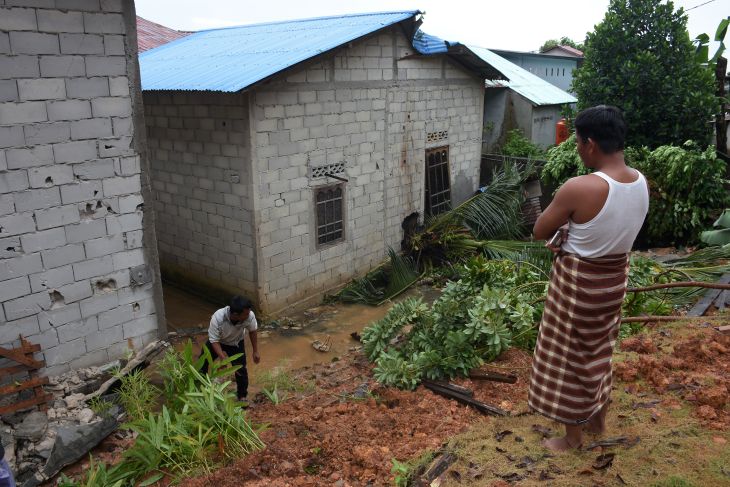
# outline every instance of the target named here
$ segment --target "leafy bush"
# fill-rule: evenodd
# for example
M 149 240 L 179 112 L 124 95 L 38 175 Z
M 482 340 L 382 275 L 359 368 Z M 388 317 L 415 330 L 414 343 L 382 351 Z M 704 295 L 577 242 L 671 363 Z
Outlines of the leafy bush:
M 504 155 L 516 157 L 537 158 L 542 158 L 544 155 L 544 151 L 539 147 L 526 138 L 521 129 L 512 129 L 507 134 L 506 140 L 501 148 L 500 152 Z
M 570 178 L 581 175 L 588 174 L 592 171 L 585 167 L 577 151 L 576 135 L 572 134 L 568 139 L 557 146 L 550 148 L 547 152 L 546 161 L 541 174 L 541 178 L 544 183 L 549 186 L 558 187 Z
M 490 261 L 483 257 L 475 257 L 465 265 L 458 266 L 459 280 L 447 284 L 441 297 L 430 307 L 419 299 L 410 298 L 394 306 L 385 317 L 364 330 L 362 336 L 365 353 L 376 365 L 374 373 L 377 380 L 383 384 L 412 389 L 424 378 L 435 379 L 465 375 L 472 369 L 495 357 L 512 345 L 532 348 L 536 335 L 535 324 L 539 318 L 542 306 L 537 298 L 544 292 L 547 282 L 539 280 L 544 276 L 531 265 L 505 261 Z
M 701 231 L 711 224 L 714 215 L 730 201 L 724 186 L 725 163 L 716 156 L 715 149 L 711 147 L 701 150 L 694 142 L 687 142 L 681 147 L 663 146 L 652 151 L 644 161 L 639 160 L 634 164 L 649 180 L 651 196 L 650 210 L 647 218 L 645 239 L 652 245 L 672 244 L 676 245 L 696 242 Z
M 120 402 L 130 420 L 134 421 L 145 417 L 149 411 L 153 409 L 159 396 L 160 392 L 155 386 L 150 383 L 149 377 L 145 374 L 143 370 L 135 370 L 128 374 L 120 377 L 121 385 L 119 390 L 120 396 Z

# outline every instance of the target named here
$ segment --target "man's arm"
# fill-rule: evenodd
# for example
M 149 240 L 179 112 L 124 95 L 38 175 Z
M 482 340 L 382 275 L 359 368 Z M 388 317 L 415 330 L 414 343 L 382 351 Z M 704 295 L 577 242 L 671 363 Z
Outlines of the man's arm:
M 580 183 L 576 179 L 578 178 L 572 178 L 562 185 L 555 195 L 553 200 L 537 220 L 534 226 L 533 233 L 535 238 L 539 240 L 545 240 L 550 238 L 557 232 L 559 228 L 566 224 L 576 208 L 578 187 Z
M 258 350 L 257 336 L 257 332 L 258 331 L 254 330 L 253 331 L 249 331 L 249 337 L 251 342 L 253 354 L 253 359 L 254 363 L 259 363 L 260 359 L 260 356 Z
M 208 331 L 209 341 L 216 355 L 222 360 L 224 360 L 228 358 L 227 354 L 223 351 L 220 345 L 220 324 L 215 313 L 211 319 Z
M 227 360 L 228 356 L 222 349 L 219 342 L 211 342 L 211 345 L 214 351 L 218 357 L 222 360 Z

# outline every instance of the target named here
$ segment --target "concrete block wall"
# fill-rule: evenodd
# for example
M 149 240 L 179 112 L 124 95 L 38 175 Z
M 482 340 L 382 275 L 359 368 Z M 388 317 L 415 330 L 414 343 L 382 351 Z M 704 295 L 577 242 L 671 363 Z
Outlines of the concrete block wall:
M 256 90 L 252 95 L 253 160 L 254 164 L 253 186 L 259 255 L 257 259 L 261 305 L 273 312 L 326 291 L 375 266 L 386 254 L 388 246 L 399 248 L 403 219 L 416 210 L 423 216 L 425 148 L 449 144 L 452 193 L 452 201 L 457 204 L 472 194 L 478 184 L 484 90 L 482 81 L 444 58 L 404 58 L 414 53 L 402 32 L 393 28 L 343 49 L 336 54 Z M 339 184 L 335 179 L 310 177 L 312 168 L 339 162 L 345 163 L 345 226 L 345 241 L 324 246 L 317 246 L 314 195 L 317 186 Z M 426 144 L 427 132 L 448 130 L 448 140 Z
M 145 92 L 144 97 L 155 199 L 157 236 L 162 270 L 172 279 L 185 279 L 186 284 L 222 288 L 255 296 L 255 271 L 250 182 L 250 143 L 247 94 L 174 92 Z
M 106 362 L 122 356 L 129 346 L 140 347 L 158 335 L 161 325 L 159 281 L 133 284 L 130 269 L 145 265 L 153 277 L 157 266 L 155 250 L 149 246 L 149 238 L 154 239 L 151 210 L 143 199 L 148 185 L 140 138 L 134 116 L 139 97 L 134 6 L 131 1 L 113 0 L 15 0 L 0 2 L 0 346 L 13 345 L 20 334 L 41 346 L 49 375 L 73 368 Z

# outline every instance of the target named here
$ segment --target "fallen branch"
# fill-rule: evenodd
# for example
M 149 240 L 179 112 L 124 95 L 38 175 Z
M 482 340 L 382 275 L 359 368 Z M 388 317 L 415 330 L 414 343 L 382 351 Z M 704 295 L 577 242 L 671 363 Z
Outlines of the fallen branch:
M 452 464 L 456 462 L 457 458 L 455 455 L 449 452 L 443 452 L 433 460 L 426 471 L 415 481 L 414 485 L 417 487 L 427 487 L 433 485 L 433 482 L 447 470 Z
M 423 383 L 425 387 L 428 384 L 435 385 L 469 397 L 473 397 L 473 391 L 465 387 L 455 384 L 448 382 L 438 381 L 424 380 Z
M 507 375 L 494 372 L 490 372 L 482 371 L 475 370 L 470 372 L 468 378 L 476 380 L 485 380 L 508 383 L 513 384 L 517 382 L 518 378 L 517 376 L 511 374 Z
M 101 396 L 120 380 L 119 378 L 126 375 L 135 370 L 144 364 L 148 364 L 149 360 L 155 356 L 161 351 L 170 346 L 169 342 L 162 340 L 155 340 L 147 345 L 138 353 L 116 374 L 105 382 L 95 391 L 87 395 L 83 401 L 88 401 L 94 398 Z
M 730 290 L 730 284 L 695 281 L 685 281 L 683 282 L 675 282 L 651 285 L 651 286 L 632 288 L 628 288 L 626 292 L 642 292 L 651 291 L 659 289 L 682 287 L 695 287 L 717 289 L 726 290 Z
M 472 407 L 482 413 L 485 414 L 501 416 L 508 416 L 509 412 L 499 408 L 481 402 L 465 395 L 455 392 L 454 391 L 432 383 L 424 383 L 424 386 L 429 389 L 438 394 L 466 405 Z
M 640 322 L 670 322 L 681 321 L 696 320 L 700 317 L 676 316 L 638 316 L 636 317 L 626 317 L 621 319 L 621 323 Z M 704 320 L 721 319 L 727 319 L 723 316 L 704 316 L 700 318 Z

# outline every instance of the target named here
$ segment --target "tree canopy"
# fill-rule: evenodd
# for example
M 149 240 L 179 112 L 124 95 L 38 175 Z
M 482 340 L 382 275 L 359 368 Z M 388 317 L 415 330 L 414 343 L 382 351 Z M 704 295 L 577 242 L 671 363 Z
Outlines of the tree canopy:
M 573 82 L 573 90 L 577 94 L 579 109 L 602 104 L 615 105 L 623 110 L 628 124 L 627 145 L 655 147 L 663 145 L 680 145 L 690 139 L 706 145 L 712 129 L 710 124 L 716 103 L 714 92 L 712 74 L 698 62 L 686 27 L 687 17 L 681 8 L 676 11 L 672 2 L 663 3 L 659 0 L 612 0 L 602 22 L 587 36 L 582 67 L 577 70 Z
M 583 43 L 577 43 L 570 38 L 565 36 L 564 36 L 559 39 L 549 39 L 540 47 L 539 52 L 544 52 L 558 46 L 563 45 L 572 47 L 582 51 L 584 47 Z

